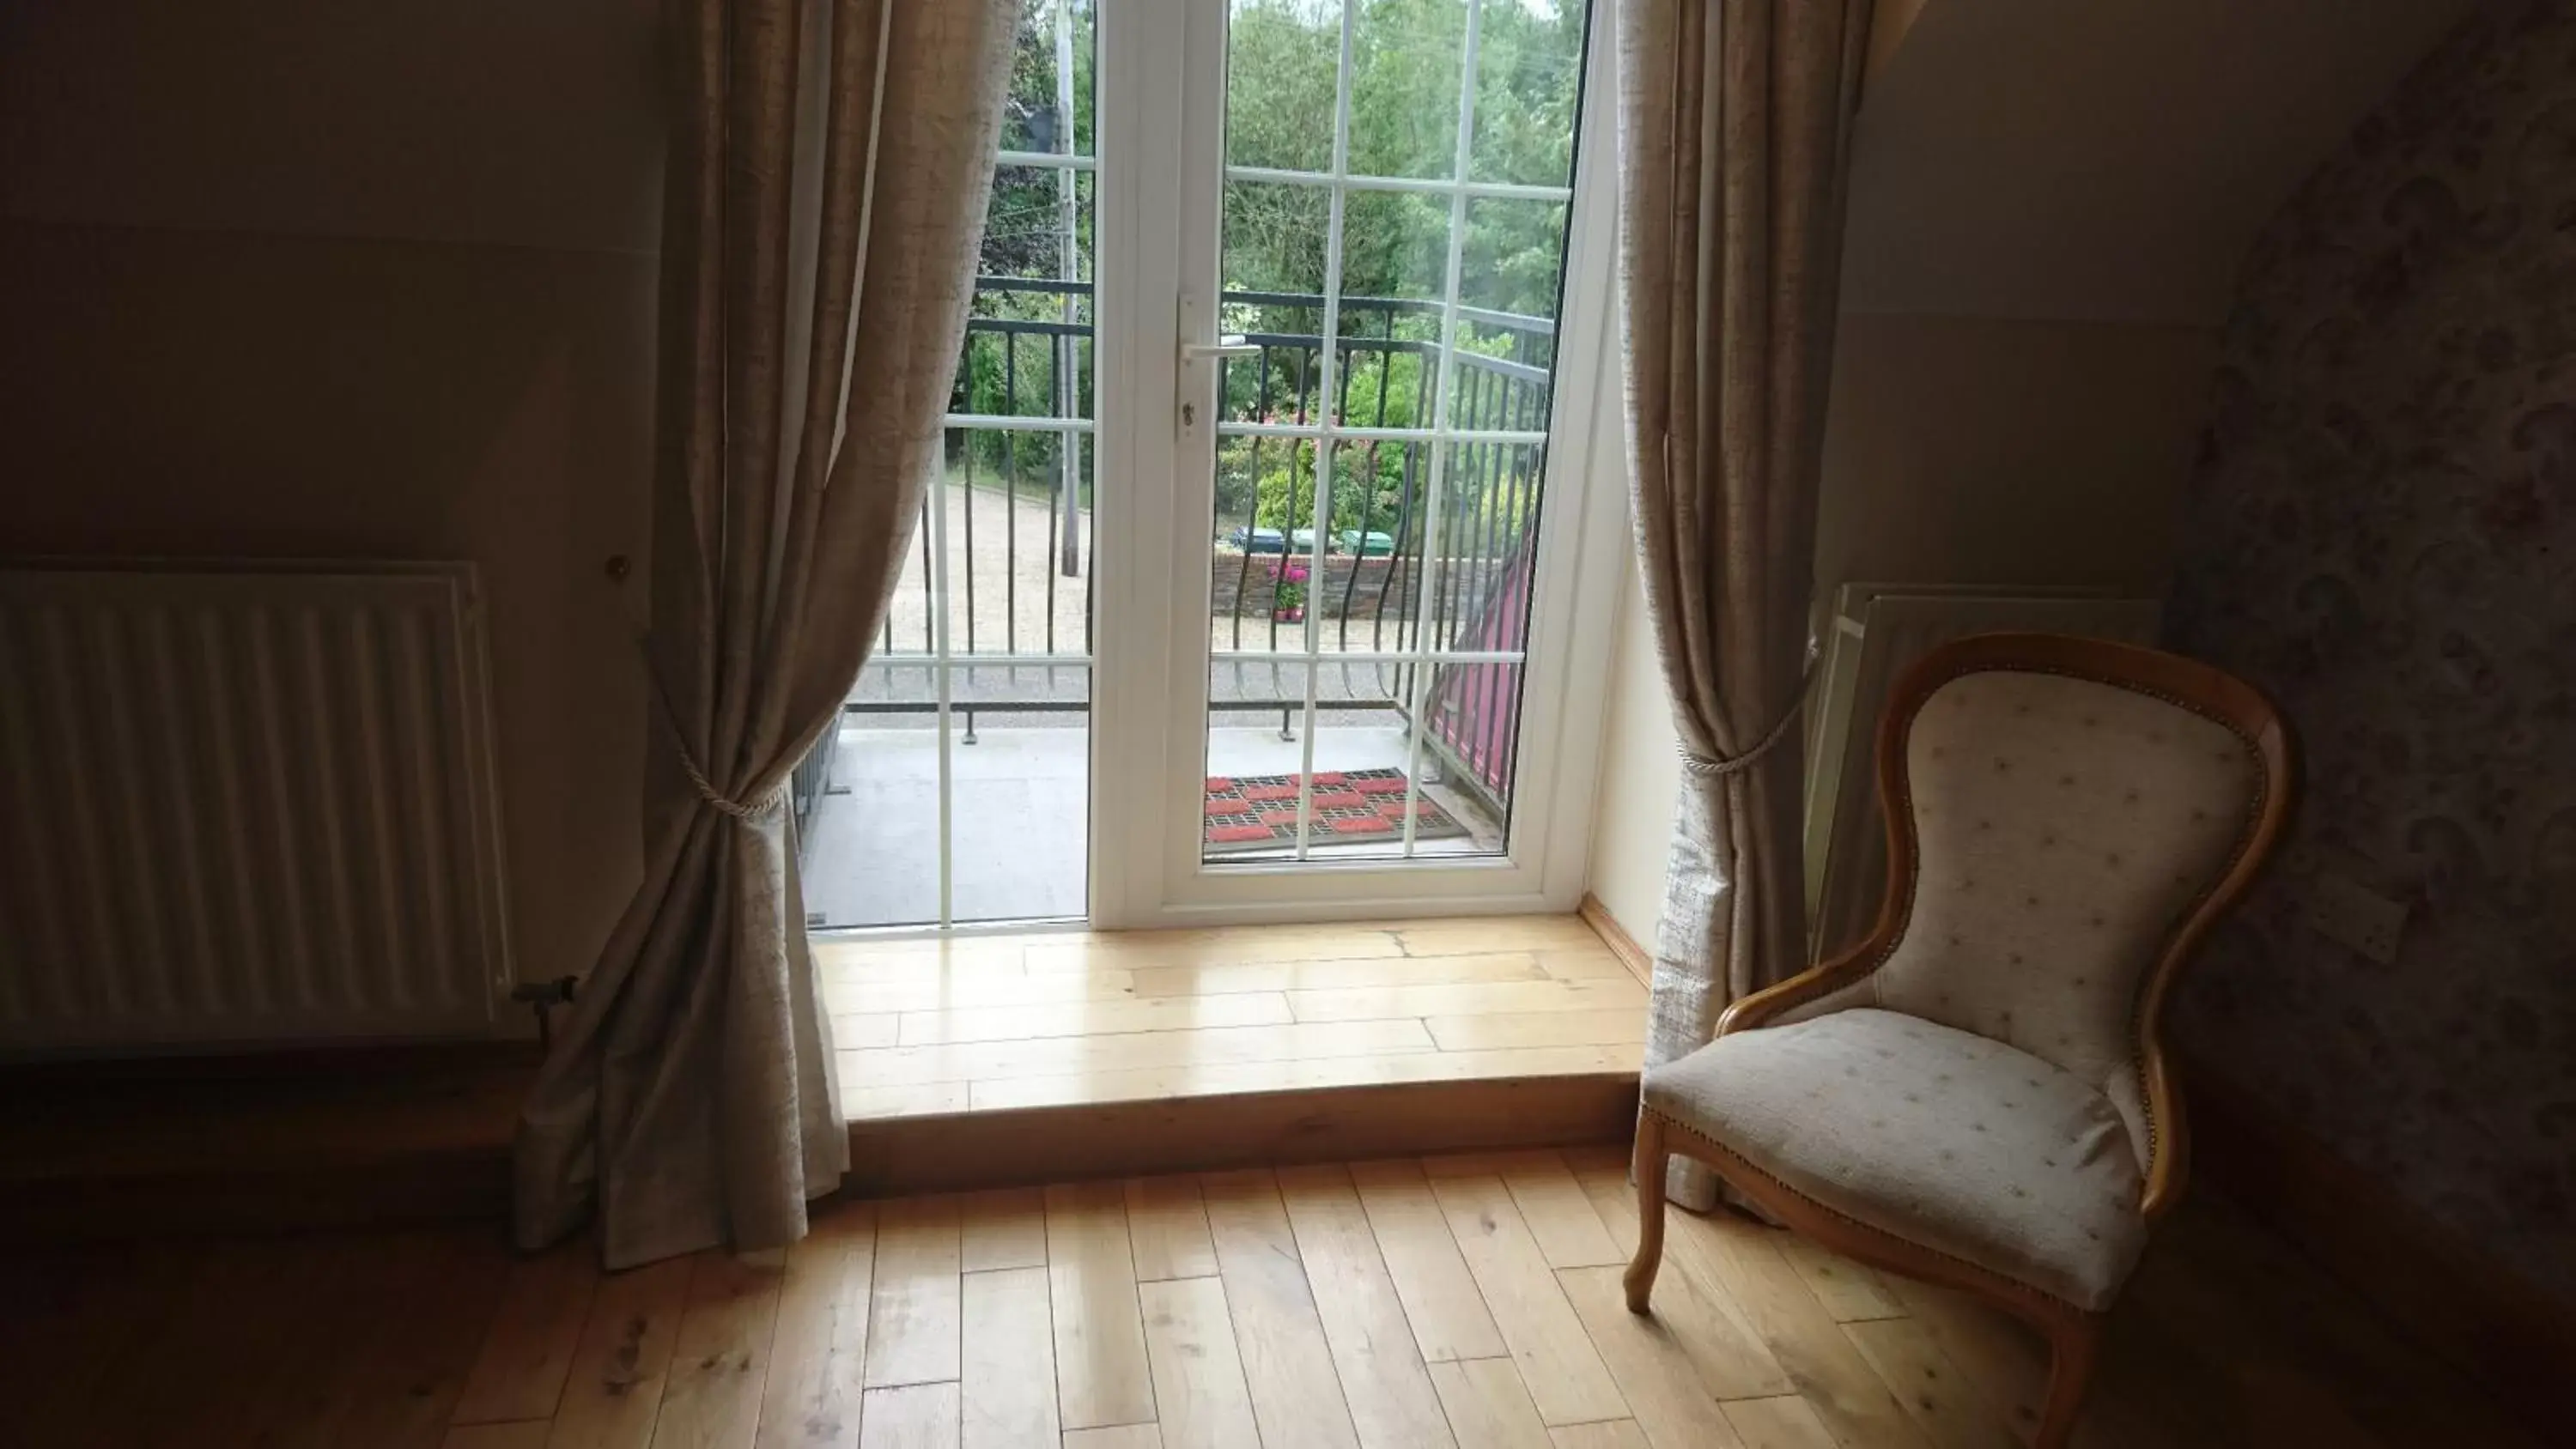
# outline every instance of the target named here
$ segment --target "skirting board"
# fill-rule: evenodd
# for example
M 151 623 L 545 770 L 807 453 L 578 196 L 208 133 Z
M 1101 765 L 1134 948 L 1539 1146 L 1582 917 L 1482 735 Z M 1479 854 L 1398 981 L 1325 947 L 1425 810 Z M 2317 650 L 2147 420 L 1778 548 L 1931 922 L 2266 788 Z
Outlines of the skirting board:
M 2205 1175 L 2433 1352 L 2472 1378 L 2548 1443 L 2576 1444 L 2576 1402 L 2566 1389 L 2576 1378 L 2576 1317 L 2400 1198 L 2381 1179 L 2355 1167 L 2205 1062 L 2186 1061 L 2193 1144 Z
M 1635 1123 L 1638 1078 L 1632 1073 L 1389 1084 L 864 1120 L 849 1124 L 853 1166 L 842 1192 L 860 1198 L 1032 1184 L 1086 1177 L 1122 1176 L 1484 1149 L 1544 1147 L 1627 1141 Z
M 1586 892 L 1578 907 L 1578 914 L 1641 985 L 1651 988 L 1652 959 L 1649 953 L 1622 927 L 1596 895 Z
M 0 1237 L 12 1241 L 77 1241 L 149 1236 L 307 1231 L 506 1217 L 509 1202 L 511 1134 L 538 1062 L 532 1044 L 335 1047 L 228 1057 L 177 1057 L 19 1065 L 0 1073 L 0 1095 L 13 1109 L 0 1124 Z

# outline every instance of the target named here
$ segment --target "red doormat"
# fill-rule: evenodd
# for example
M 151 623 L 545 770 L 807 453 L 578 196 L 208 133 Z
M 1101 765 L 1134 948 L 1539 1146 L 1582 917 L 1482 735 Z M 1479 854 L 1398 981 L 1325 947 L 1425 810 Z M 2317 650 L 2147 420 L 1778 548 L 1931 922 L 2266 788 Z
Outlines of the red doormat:
M 1205 856 L 1216 856 L 1295 848 L 1299 775 L 1207 777 L 1203 839 Z M 1407 778 L 1399 768 L 1315 773 L 1309 820 L 1309 847 L 1368 841 L 1401 840 Z M 1467 837 L 1468 830 L 1426 795 L 1416 795 L 1415 841 Z

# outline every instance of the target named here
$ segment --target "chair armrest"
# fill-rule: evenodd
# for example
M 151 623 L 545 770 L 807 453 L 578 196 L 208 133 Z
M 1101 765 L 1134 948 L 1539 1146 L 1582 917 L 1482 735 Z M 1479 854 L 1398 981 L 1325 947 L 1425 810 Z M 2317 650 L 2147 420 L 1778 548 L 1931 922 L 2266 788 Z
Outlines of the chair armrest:
M 2151 1033 L 2146 1042 L 2142 1065 L 2142 1105 L 2155 1125 L 2141 1189 L 2141 1214 L 2151 1223 L 2159 1221 L 2181 1198 L 2189 1177 L 2190 1159 L 2189 1116 L 2184 1098 L 2160 1039 Z
M 1720 1038 L 1732 1031 L 1755 1029 L 1767 1025 L 1783 1013 L 1863 979 L 1876 969 L 1889 953 L 1889 948 L 1877 931 L 1843 955 L 1733 1002 L 1720 1016 L 1713 1035 Z

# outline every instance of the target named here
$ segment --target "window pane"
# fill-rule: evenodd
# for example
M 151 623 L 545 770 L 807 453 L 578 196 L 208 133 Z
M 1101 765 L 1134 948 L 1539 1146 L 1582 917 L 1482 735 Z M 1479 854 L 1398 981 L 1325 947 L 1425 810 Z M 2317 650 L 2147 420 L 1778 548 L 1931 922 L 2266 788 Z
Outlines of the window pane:
M 1094 153 L 1093 0 L 1025 0 L 1017 34 L 1000 144 L 1002 150 L 1090 156 Z
M 803 899 L 809 917 L 825 929 L 929 923 L 937 918 L 940 844 L 936 720 L 931 714 L 884 708 L 885 700 L 869 701 L 873 673 L 881 686 L 886 676 L 873 663 L 852 698 L 862 709 L 844 713 L 829 763 L 828 790 L 808 823 L 800 871 Z M 903 669 L 902 693 L 928 696 L 925 667 Z
M 1088 668 L 1048 659 L 1089 654 L 1092 610 L 1094 446 L 1085 428 L 949 426 L 873 651 L 845 701 L 842 724 L 816 752 L 834 787 L 813 803 L 801 863 L 809 907 L 831 928 L 1081 915 L 1085 906 Z M 996 165 L 977 257 L 977 280 L 949 400 L 950 413 L 1047 423 L 1094 414 L 1094 174 L 1073 165 Z M 1023 0 L 999 145 L 1004 151 L 1069 156 L 1093 154 L 1094 0 Z
M 1557 315 L 1569 209 L 1561 203 L 1509 198 L 1471 197 L 1465 208 L 1466 236 L 1461 255 L 1460 302 L 1467 308 L 1552 320 Z
M 946 508 L 949 646 L 953 654 L 1079 654 L 1088 653 L 1092 563 L 1093 476 L 1091 439 L 1085 435 L 1015 430 L 951 428 L 945 436 L 945 486 L 936 492 Z M 904 629 L 916 610 L 926 609 L 930 591 L 917 575 L 925 549 L 917 543 L 890 612 L 899 646 L 922 631 Z
M 1440 488 L 1438 537 L 1430 568 L 1430 600 L 1426 631 L 1429 648 L 1452 650 L 1519 650 L 1524 646 L 1536 556 L 1543 449 L 1537 444 L 1464 443 L 1448 445 Z
M 1447 196 L 1381 191 L 1352 191 L 1345 195 L 1342 290 L 1345 299 L 1385 297 L 1438 301 L 1445 286 L 1451 203 Z
M 1222 270 L 1226 290 L 1321 296 L 1326 276 L 1330 191 L 1320 186 L 1279 183 L 1231 182 L 1225 187 L 1222 220 L 1223 254 Z
M 1462 248 L 1457 363 L 1451 371 L 1453 428 L 1545 431 L 1569 209 L 1562 204 L 1521 199 L 1473 198 L 1466 205 L 1466 238 Z
M 1094 276 L 1092 218 L 1096 177 L 1092 173 L 1051 166 L 1000 166 L 995 169 L 979 257 L 979 275 L 989 277 L 1090 281 Z
M 1415 855 L 1471 855 L 1500 853 L 1507 833 L 1519 729 L 1523 667 L 1514 663 L 1442 664 L 1430 670 L 1414 776 L 1417 780 Z M 1391 814 L 1399 826 L 1404 816 L 1399 805 Z
M 1476 114 L 1469 172 L 1473 180 L 1561 186 L 1570 182 L 1585 29 L 1585 6 L 1572 0 L 1490 0 L 1480 9 Z
M 1305 644 L 1304 620 L 1311 593 L 1311 528 L 1316 444 L 1312 440 L 1256 436 L 1221 439 L 1217 472 L 1216 533 L 1212 548 L 1210 609 L 1213 647 L 1220 651 L 1302 649 Z
M 1353 0 L 1348 172 L 1428 186 L 1229 183 L 1223 207 L 1223 326 L 1259 348 L 1224 365 L 1213 493 L 1207 833 L 1201 858 L 1214 862 L 1296 859 L 1298 800 L 1304 799 L 1307 860 L 1491 853 L 1503 850 L 1513 782 L 1569 207 L 1559 200 L 1475 196 L 1454 185 L 1462 70 L 1477 88 L 1473 180 L 1569 186 L 1587 9 L 1568 0 Z M 1229 96 L 1232 161 L 1322 170 L 1330 157 L 1330 68 L 1338 56 L 1340 10 L 1316 0 L 1238 0 Z M 1327 274 L 1340 282 L 1328 343 L 1322 294 Z M 1430 433 L 1425 437 L 1350 437 L 1350 430 Z M 1473 61 L 1465 41 L 1471 13 L 1479 25 Z M 1299 656 L 1285 661 L 1242 657 L 1258 650 Z M 1253 426 L 1323 435 L 1251 434 Z
M 1348 168 L 1353 174 L 1418 178 L 1446 178 L 1454 174 L 1466 12 L 1465 0 L 1362 0 L 1354 21 L 1352 105 Z M 1511 8 L 1516 0 L 1502 0 L 1486 9 Z
M 952 902 L 955 920 L 972 921 L 1079 917 L 1085 913 L 1089 670 L 1065 666 L 958 666 L 952 678 L 951 757 Z
M 1341 10 L 1339 0 L 1234 0 L 1229 23 L 1226 161 L 1234 165 L 1322 172 L 1330 169 L 1336 100 Z

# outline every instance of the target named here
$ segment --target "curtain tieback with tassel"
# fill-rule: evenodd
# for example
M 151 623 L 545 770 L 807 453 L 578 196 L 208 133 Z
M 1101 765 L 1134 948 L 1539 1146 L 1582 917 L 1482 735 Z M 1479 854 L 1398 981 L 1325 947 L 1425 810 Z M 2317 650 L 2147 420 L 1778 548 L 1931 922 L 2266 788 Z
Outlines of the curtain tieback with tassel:
M 1785 738 L 1801 714 L 1815 674 L 1815 655 L 1811 648 L 1807 669 L 1802 674 L 1799 686 L 1776 720 L 1750 748 L 1730 757 L 1720 758 L 1695 752 L 1685 745 L 1678 748 L 1685 772 L 1705 778 L 1721 778 L 1752 768 Z
M 645 639 L 636 640 L 639 661 L 644 670 L 654 705 L 654 715 L 662 725 L 690 783 L 708 806 L 734 819 L 748 823 L 764 817 L 779 808 L 788 794 L 790 779 L 782 778 L 770 789 L 746 801 L 737 801 L 721 793 L 710 781 L 689 747 Z

